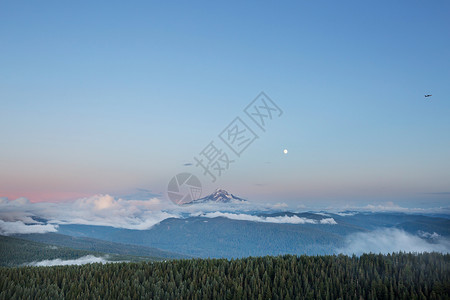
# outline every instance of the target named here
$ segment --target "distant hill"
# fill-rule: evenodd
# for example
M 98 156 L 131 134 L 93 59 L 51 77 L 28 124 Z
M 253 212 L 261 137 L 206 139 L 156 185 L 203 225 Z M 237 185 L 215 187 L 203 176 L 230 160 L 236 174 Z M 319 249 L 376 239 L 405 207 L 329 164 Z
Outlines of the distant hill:
M 106 261 L 130 261 L 134 262 L 143 261 L 159 261 L 178 258 L 189 258 L 189 256 L 183 255 L 148 247 L 136 245 L 128 245 L 106 241 L 90 238 L 73 237 L 54 233 L 48 233 L 44 234 L 31 234 L 11 236 L 0 236 L 0 266 L 17 266 L 34 262 L 57 259 L 66 260 L 74 260 L 89 255 L 102 258 Z
M 91 251 L 111 254 L 133 256 L 146 257 L 146 259 L 157 260 L 181 258 L 188 258 L 188 256 L 145 246 L 125 244 L 86 237 L 77 237 L 54 233 L 47 233 L 45 234 L 28 234 L 16 235 L 16 237 L 27 240 L 64 247 L 81 250 Z
M 349 212 L 336 214 L 321 212 L 306 212 L 302 213 L 286 212 L 248 214 L 244 213 L 216 213 L 180 218 L 169 218 L 147 230 L 134 230 L 104 226 L 72 224 L 60 224 L 57 233 L 15 235 L 15 237 L 59 247 L 65 247 L 90 253 L 110 254 L 113 260 L 121 260 L 117 257 L 121 255 L 123 260 L 161 260 L 194 257 L 209 258 L 234 258 L 252 256 L 295 254 L 319 255 L 336 253 L 347 245 L 349 236 L 356 234 L 364 234 L 381 229 L 401 230 L 432 244 L 440 243 L 443 238 L 447 244 L 450 233 L 450 219 L 429 216 L 398 213 L 365 213 Z M 27 243 L 23 248 L 17 247 L 19 253 L 30 250 L 37 252 L 43 250 Z M 58 256 L 45 247 L 44 252 L 48 254 L 48 259 Z M 77 256 L 68 250 L 70 254 L 65 255 L 63 251 L 62 257 Z M 4 247 L 2 253 L 14 252 Z M 33 253 L 30 257 L 40 257 Z M 34 259 L 22 260 L 28 262 Z
M 398 228 L 415 235 L 420 231 L 447 237 L 450 226 L 450 220 L 426 216 L 402 214 L 398 213 L 359 213 L 352 215 L 343 215 L 308 212 L 304 213 L 280 212 L 254 215 L 255 217 L 268 218 L 296 217 L 309 220 L 311 223 L 299 224 L 275 223 L 232 219 L 221 216 L 207 218 L 203 216 L 183 218 L 169 218 L 147 230 L 133 230 L 116 228 L 104 226 L 78 225 L 59 225 L 59 233 L 81 237 L 87 237 L 115 242 L 151 247 L 197 257 L 224 257 L 229 258 L 238 257 L 289 254 L 306 254 L 311 255 L 332 254 L 345 245 L 346 237 L 354 233 L 362 233 L 382 228 Z M 336 224 L 330 225 L 320 223 L 325 217 L 334 220 Z
M 184 205 L 188 205 L 204 203 L 225 203 L 238 202 L 242 202 L 246 201 L 246 200 L 233 195 L 233 194 L 229 193 L 225 190 L 221 189 L 216 189 L 213 193 L 205 197 L 198 199 L 193 200 L 189 202 L 182 204 Z
M 0 266 L 16 266 L 35 261 L 57 259 L 57 258 L 65 260 L 70 259 L 76 259 L 87 255 L 104 256 L 104 254 L 93 251 L 79 250 L 72 249 L 65 247 L 59 247 L 31 241 L 29 241 L 13 237 L 4 236 L 0 236 Z
M 60 225 L 59 229 L 61 233 L 79 236 L 85 236 L 128 244 L 151 246 L 166 250 L 198 257 L 237 257 L 286 254 L 331 254 L 337 246 L 341 247 L 345 235 L 354 232 L 365 231 L 361 227 L 346 224 L 332 225 L 310 224 L 283 224 L 256 222 L 241 220 L 233 220 L 223 217 L 210 218 L 202 217 L 190 217 L 185 219 L 169 218 L 147 230 L 135 230 L 123 229 L 101 226 L 77 225 Z M 323 216 L 316 216 L 317 220 Z M 301 213 L 296 215 L 304 217 Z M 274 213 L 273 217 L 279 215 Z

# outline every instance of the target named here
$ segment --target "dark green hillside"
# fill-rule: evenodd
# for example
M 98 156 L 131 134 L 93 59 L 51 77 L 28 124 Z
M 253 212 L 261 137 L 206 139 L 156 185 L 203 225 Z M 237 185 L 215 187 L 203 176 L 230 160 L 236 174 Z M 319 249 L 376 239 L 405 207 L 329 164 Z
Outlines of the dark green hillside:
M 59 258 L 62 259 L 76 259 L 88 255 L 102 256 L 100 253 L 91 251 L 78 250 L 39 243 L 38 242 L 28 241 L 12 237 L 0 236 L 0 265 L 5 266 L 14 266 L 35 261 L 48 260 Z
M 179 219 L 173 218 L 167 219 L 147 230 L 135 230 L 108 228 L 84 225 L 61 225 L 59 230 L 64 233 L 81 235 L 86 234 L 93 238 L 145 246 L 151 246 L 161 249 L 203 258 L 214 257 L 234 258 L 240 257 L 290 254 L 329 254 L 334 252 L 335 248 L 343 246 L 343 234 L 358 231 L 353 225 L 349 226 L 298 224 L 279 224 L 232 220 L 222 217 L 212 218 L 192 217 L 185 219 Z
M 188 258 L 188 256 L 161 250 L 156 248 L 134 245 L 118 243 L 91 238 L 83 237 L 76 237 L 53 233 L 46 233 L 44 234 L 29 234 L 17 235 L 19 238 L 33 241 L 43 243 L 82 250 L 94 251 L 98 252 L 122 255 L 143 256 L 156 260 L 179 258 Z
M 334 256 L 291 256 L 248 258 L 234 260 L 218 259 L 201 259 L 181 260 L 153 263 L 138 263 L 96 264 L 79 266 L 0 268 L 0 299 L 240 299 L 424 299 L 450 299 L 450 255 L 434 254 L 400 254 L 391 255 L 364 255 L 360 257 Z
M 258 214 L 263 217 L 294 216 L 318 221 L 327 218 L 332 218 L 338 223 L 333 225 L 311 224 L 268 223 L 229 219 L 224 217 L 208 218 L 204 217 L 172 218 L 166 219 L 147 230 L 134 230 L 101 226 L 72 224 L 60 225 L 57 233 L 79 237 L 100 239 L 112 242 L 148 247 L 153 247 L 166 251 L 185 254 L 193 257 L 210 258 L 236 258 L 241 257 L 291 254 L 296 255 L 327 255 L 336 253 L 336 249 L 345 247 L 347 237 L 355 233 L 364 232 L 385 228 L 398 228 L 417 236 L 422 231 L 431 234 L 435 232 L 444 238 L 449 237 L 450 219 L 399 213 L 361 213 L 351 216 L 342 216 L 335 214 L 325 216 L 314 213 L 303 213 L 280 212 L 276 213 Z M 38 238 L 45 238 L 45 235 L 39 235 Z
M 16 237 L 0 236 L 0 266 L 17 266 L 37 261 L 58 259 L 67 260 L 80 258 L 87 255 L 92 255 L 97 257 L 101 257 L 108 261 L 130 261 L 134 262 L 151 260 L 152 261 L 162 260 L 170 258 L 169 253 L 164 251 L 154 252 L 145 247 L 138 247 L 130 246 L 127 252 L 127 245 L 117 244 L 108 242 L 104 242 L 95 243 L 95 240 L 85 243 L 78 241 L 79 243 L 74 242 L 74 246 L 78 245 L 78 247 L 66 247 L 61 245 L 70 246 L 70 243 L 63 243 L 64 239 L 59 240 L 59 243 L 50 244 L 21 239 Z M 160 253 L 166 256 L 155 256 Z M 110 244 L 110 248 L 106 247 Z

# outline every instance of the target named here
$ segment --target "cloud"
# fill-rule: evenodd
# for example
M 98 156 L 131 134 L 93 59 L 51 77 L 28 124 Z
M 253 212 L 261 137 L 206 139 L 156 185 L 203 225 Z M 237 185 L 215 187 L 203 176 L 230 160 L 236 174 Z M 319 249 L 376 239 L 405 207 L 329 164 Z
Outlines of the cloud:
M 24 233 L 40 233 L 57 231 L 57 225 L 72 224 L 107 226 L 129 229 L 146 230 L 168 218 L 184 218 L 190 216 L 200 216 L 205 214 L 219 212 L 228 213 L 228 218 L 235 218 L 259 222 L 302 224 L 336 224 L 333 219 L 319 221 L 295 216 L 289 217 L 268 217 L 264 218 L 256 216 L 249 212 L 269 212 L 275 210 L 289 210 L 287 203 L 256 203 L 248 201 L 238 201 L 230 203 L 204 203 L 186 206 L 179 206 L 166 199 L 154 198 L 142 199 L 141 192 L 147 195 L 148 191 L 144 190 L 134 195 L 139 199 L 126 199 L 109 195 L 96 195 L 75 200 L 56 203 L 43 202 L 33 203 L 24 197 L 14 200 L 0 199 L 0 220 L 7 222 L 18 222 L 20 223 L 3 224 L 2 230 L 3 234 Z M 42 220 L 46 220 L 48 224 L 41 223 Z
M 147 200 L 126 200 L 108 195 L 97 195 L 92 197 L 78 199 L 70 202 L 52 203 L 45 202 L 33 203 L 24 198 L 0 203 L 0 219 L 8 221 L 20 221 L 23 223 L 36 223 L 33 218 L 38 217 L 48 220 L 49 226 L 53 226 L 56 224 L 73 224 L 96 225 L 110 226 L 120 228 L 144 230 L 149 228 L 165 219 L 179 216 L 178 214 L 170 213 L 164 210 L 174 206 L 170 201 L 165 201 L 155 198 Z M 37 229 L 42 227 L 32 227 Z M 50 230 L 50 227 L 44 227 Z
M 122 228 L 143 230 L 149 228 L 167 218 L 176 218 L 180 216 L 161 210 L 166 206 L 160 199 L 155 198 L 148 200 L 131 200 L 117 199 L 109 195 L 100 195 L 92 197 L 80 199 L 68 205 L 77 210 L 62 218 L 61 217 L 53 218 L 51 221 L 55 222 L 111 226 Z
M 97 257 L 92 255 L 86 255 L 88 256 L 84 256 L 77 259 L 67 260 L 56 259 L 50 260 L 45 260 L 37 262 L 32 262 L 25 265 L 32 266 L 52 266 L 73 265 L 81 265 L 95 263 L 107 263 L 108 261 L 101 257 Z
M 334 213 L 336 214 L 343 217 L 348 216 L 353 216 L 357 214 L 357 212 L 336 212 L 338 213 Z
M 54 230 L 58 224 L 75 224 L 109 226 L 129 229 L 146 230 L 168 218 L 182 218 L 190 215 L 194 216 L 216 211 L 230 212 L 263 211 L 269 211 L 273 209 L 273 204 L 260 204 L 247 201 L 231 203 L 207 203 L 188 206 L 178 206 L 168 200 L 158 198 L 142 199 L 139 192 L 138 199 L 126 199 L 109 195 L 96 195 L 75 200 L 56 203 L 43 202 L 31 203 L 27 198 L 21 198 L 14 200 L 0 199 L 0 220 L 7 222 L 14 222 L 21 221 L 20 225 L 28 230 L 34 229 L 36 233 Z M 35 220 L 45 219 L 49 222 L 48 227 L 43 227 L 42 223 Z M 12 228 L 7 223 L 4 232 L 13 232 L 7 228 Z M 276 207 L 284 207 L 284 203 L 277 203 Z M 30 227 L 29 224 L 36 224 L 41 226 Z M 16 230 L 17 234 L 25 230 Z M 146 193 L 149 191 L 145 190 L 140 192 Z
M 238 213 L 225 213 L 217 211 L 216 212 L 208 213 L 201 215 L 203 217 L 210 218 L 223 217 L 234 220 L 239 220 L 257 222 L 272 223 L 295 224 L 323 224 L 332 225 L 337 224 L 333 218 L 326 218 L 319 221 L 312 219 L 305 218 L 296 216 L 297 215 L 289 216 L 265 217 L 253 215 Z
M 381 253 L 385 254 L 395 252 L 433 252 L 450 253 L 450 241 L 444 238 L 436 239 L 432 242 L 423 239 L 418 236 L 408 233 L 402 230 L 389 228 L 367 232 L 354 234 L 347 237 L 345 243 L 346 243 L 345 247 L 336 250 L 337 252 L 349 255 L 355 254 L 360 255 L 363 253 Z
M 319 221 L 321 225 L 322 224 L 335 225 L 338 223 L 332 218 L 326 218 L 322 219 Z
M 283 202 L 284 203 L 277 202 L 279 203 L 275 203 L 273 206 L 274 210 L 275 209 L 287 208 L 288 206 L 287 204 Z
M 235 212 L 264 211 L 269 211 L 273 210 L 273 203 L 258 203 L 247 201 L 231 201 L 233 202 L 226 203 L 210 202 L 194 204 L 194 205 L 179 206 L 175 205 L 169 209 L 172 212 L 177 212 L 181 214 L 184 213 L 188 213 L 192 215 L 199 215 L 208 212 L 222 211 L 223 212 Z
M 322 212 L 313 212 L 314 214 L 324 216 L 331 217 L 330 214 Z
M 325 210 L 328 212 L 337 214 L 348 213 L 371 212 L 398 212 L 415 214 L 416 213 L 422 214 L 427 213 L 439 213 L 450 214 L 450 207 L 435 207 L 425 208 L 403 207 L 398 205 L 391 201 L 388 202 L 373 204 L 368 204 L 365 206 L 356 206 L 346 205 L 343 207 L 329 207 Z
M 436 239 L 441 237 L 441 235 L 439 235 L 439 234 L 435 232 L 431 233 L 422 231 L 418 231 L 418 235 L 423 238 L 430 239 Z
M 395 204 L 391 201 L 388 202 L 384 202 L 386 203 L 376 205 L 368 204 L 365 208 L 370 211 L 403 211 L 406 209 Z
M 28 225 L 21 221 L 7 222 L 0 220 L 0 235 L 26 234 L 37 233 L 57 232 L 58 225 L 48 224 L 45 225 L 37 224 Z

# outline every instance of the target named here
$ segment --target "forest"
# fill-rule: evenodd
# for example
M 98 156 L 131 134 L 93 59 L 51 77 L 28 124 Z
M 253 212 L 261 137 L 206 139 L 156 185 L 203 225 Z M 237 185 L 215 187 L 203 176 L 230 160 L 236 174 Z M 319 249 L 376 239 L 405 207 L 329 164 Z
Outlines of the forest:
M 24 240 L 13 237 L 3 236 L 0 235 L 0 266 L 12 267 L 32 264 L 30 263 L 46 260 L 60 259 L 64 260 L 77 259 L 89 255 L 97 257 L 101 257 L 108 261 L 131 261 L 133 262 L 155 260 L 163 260 L 165 257 L 158 257 L 144 256 L 149 253 L 153 255 L 154 251 L 143 251 L 138 247 L 129 246 L 131 249 L 126 252 L 121 250 L 126 249 L 125 245 L 120 248 L 114 247 L 115 243 L 103 243 L 107 245 L 112 245 L 110 249 L 112 253 L 107 253 L 89 250 L 91 249 L 108 250 L 100 243 L 102 247 L 98 247 L 99 243 L 91 243 L 82 245 L 87 250 L 70 248 Z M 155 253 L 165 254 L 167 252 L 159 251 Z M 137 254 L 143 253 L 144 255 L 131 255 L 128 253 Z
M 186 259 L 155 262 L 92 264 L 80 266 L 35 267 L 0 267 L 0 299 L 359 299 L 450 299 L 450 255 L 434 253 L 413 254 L 409 253 L 397 253 L 388 255 L 367 254 L 360 256 L 301 256 L 253 257 L 237 259 Z

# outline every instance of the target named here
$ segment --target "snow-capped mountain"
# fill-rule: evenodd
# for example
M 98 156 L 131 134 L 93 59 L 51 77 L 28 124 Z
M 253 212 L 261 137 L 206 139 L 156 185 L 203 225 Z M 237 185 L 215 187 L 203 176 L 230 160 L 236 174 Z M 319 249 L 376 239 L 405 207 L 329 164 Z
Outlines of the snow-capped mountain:
M 226 190 L 220 189 L 216 189 L 213 193 L 205 197 L 199 199 L 193 200 L 187 203 L 184 204 L 186 205 L 204 203 L 212 202 L 219 203 L 227 203 L 241 201 L 247 201 L 247 200 L 237 197 L 232 194 L 227 192 Z

